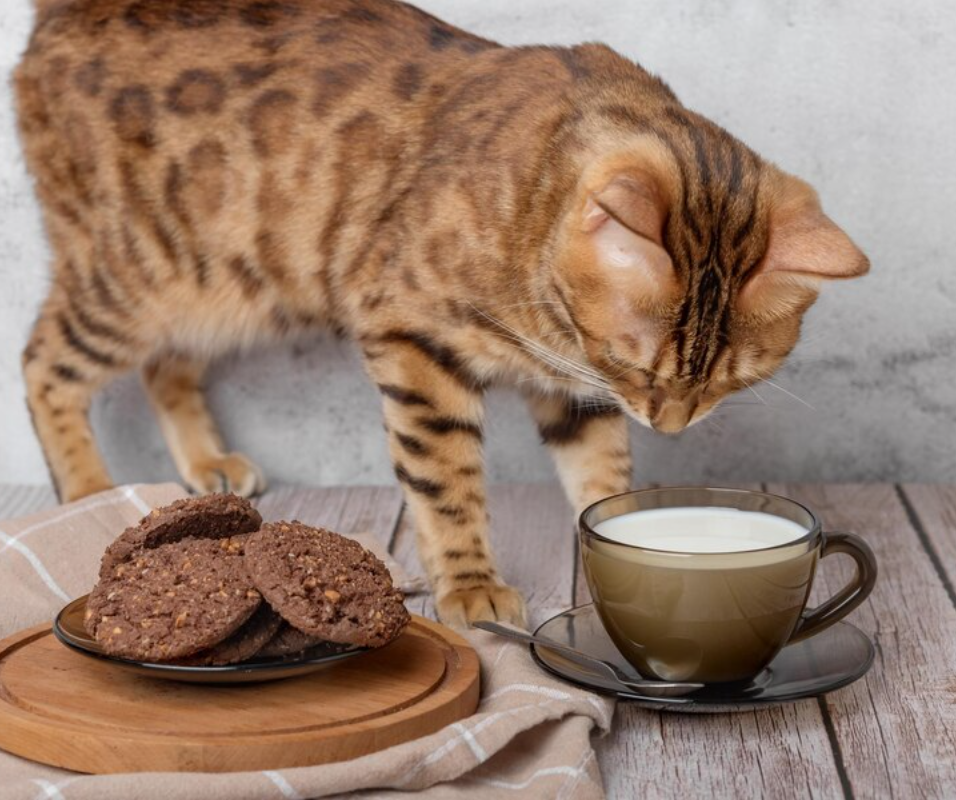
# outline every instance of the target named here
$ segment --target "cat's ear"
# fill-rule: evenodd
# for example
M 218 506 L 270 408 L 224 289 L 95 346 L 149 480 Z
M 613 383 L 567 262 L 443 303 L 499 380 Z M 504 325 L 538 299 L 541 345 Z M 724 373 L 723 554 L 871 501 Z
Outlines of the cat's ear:
M 742 290 L 738 301 L 742 310 L 773 314 L 805 303 L 808 295 L 816 292 L 822 280 L 847 279 L 862 276 L 869 271 L 869 260 L 852 241 L 822 210 L 816 193 L 809 185 L 791 176 L 784 176 L 770 196 L 768 245 L 764 257 Z
M 673 273 L 672 263 L 662 244 L 663 225 L 666 218 L 666 206 L 655 180 L 643 172 L 631 171 L 616 175 L 602 188 L 587 196 L 581 218 L 581 229 L 590 238 L 595 258 L 605 268 L 614 272 L 631 274 L 633 279 L 651 283 L 669 281 Z

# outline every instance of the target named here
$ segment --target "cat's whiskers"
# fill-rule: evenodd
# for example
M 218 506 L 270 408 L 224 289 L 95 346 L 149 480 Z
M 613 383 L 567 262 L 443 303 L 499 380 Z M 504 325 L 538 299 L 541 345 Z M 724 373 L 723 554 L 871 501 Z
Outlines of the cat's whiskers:
M 605 382 L 604 376 L 590 365 L 584 364 L 560 353 L 527 336 L 501 320 L 490 315 L 476 308 L 481 313 L 485 315 L 488 319 L 509 332 L 521 342 L 544 349 L 556 358 L 563 360 L 579 371 L 590 374 L 596 381 Z M 552 334 L 563 333 L 575 340 L 578 334 L 573 329 L 565 328 L 552 331 Z M 549 303 L 553 301 L 532 301 L 528 304 L 541 304 Z
M 561 306 L 562 304 L 557 301 L 547 300 L 536 300 L 532 301 L 523 301 L 515 303 L 502 305 L 501 308 L 508 309 L 540 305 L 546 305 Z
M 602 379 L 596 378 L 589 373 L 579 369 L 578 365 L 570 359 L 566 359 L 549 348 L 542 346 L 538 347 L 533 343 L 516 337 L 513 341 L 532 349 L 530 353 L 552 369 L 576 381 L 597 389 L 603 392 L 609 392 L 610 388 Z
M 520 384 L 533 381 L 544 383 L 549 383 L 553 381 L 569 383 L 576 385 L 581 385 L 581 383 L 578 379 L 560 376 L 542 375 L 533 375 L 521 378 L 516 381 L 516 384 Z
M 713 414 L 711 414 L 701 420 L 700 421 L 709 425 L 722 434 L 726 432 L 726 426 L 722 425 L 718 420 L 714 418 Z
M 556 330 L 542 334 L 541 339 L 550 339 L 560 337 L 564 341 L 571 343 L 576 342 L 574 332 L 569 330 Z
M 707 419 L 714 417 L 723 420 L 728 420 L 732 421 L 741 419 L 740 414 L 752 414 L 756 412 L 752 411 L 743 411 L 742 408 L 749 407 L 775 413 L 779 413 L 782 409 L 780 407 L 751 401 L 731 401 L 720 403 L 709 412 Z
M 637 364 L 627 366 L 623 371 L 622 371 L 612 376 L 610 380 L 617 381 L 622 379 L 626 376 L 636 371 L 647 372 L 644 368 Z M 646 374 L 651 375 L 651 372 Z
M 557 301 L 549 300 L 536 300 L 532 301 L 523 301 L 501 306 L 502 309 L 527 308 L 532 308 L 533 312 L 539 310 L 532 307 L 547 306 L 554 306 L 564 309 L 563 304 Z M 578 339 L 578 333 L 572 327 L 562 327 L 546 333 L 542 334 L 541 338 L 548 338 L 556 336 L 560 336 L 567 337 L 571 343 L 577 343 Z M 537 314 L 542 326 L 553 324 L 553 319 L 543 319 L 541 314 Z M 495 320 L 500 323 L 501 320 Z
M 751 386 L 746 387 L 763 405 L 768 405 L 767 401 L 757 392 L 755 388 Z
M 624 400 L 613 393 L 600 390 L 590 390 L 587 395 L 582 395 L 552 384 L 559 383 L 571 384 L 571 387 L 579 387 L 583 384 L 578 379 L 555 376 L 527 376 L 516 381 L 516 385 L 531 382 L 543 384 L 544 388 L 558 391 L 562 394 L 574 396 L 578 406 L 587 409 L 600 409 L 607 403 L 612 403 L 624 406 Z
M 802 404 L 813 411 L 817 410 L 815 407 L 805 400 L 792 392 L 767 378 L 763 379 L 763 381 L 772 387 Z
M 570 380 L 607 392 L 610 388 L 605 384 L 596 380 L 589 375 L 578 370 L 574 362 L 567 364 L 567 360 L 546 347 L 538 346 L 533 342 L 523 338 L 501 333 L 500 337 L 505 340 L 520 345 L 520 349 L 560 374 L 568 376 Z
M 593 369 L 582 364 L 527 336 L 511 326 L 470 303 L 474 310 L 501 329 L 499 336 L 504 339 L 520 346 L 525 351 L 556 371 L 587 385 L 605 392 L 611 392 L 610 386 L 603 377 Z

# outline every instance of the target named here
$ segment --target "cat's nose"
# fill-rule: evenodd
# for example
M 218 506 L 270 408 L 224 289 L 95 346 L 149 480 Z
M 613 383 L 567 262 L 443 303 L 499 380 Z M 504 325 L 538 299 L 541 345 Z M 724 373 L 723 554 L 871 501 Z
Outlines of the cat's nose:
M 680 432 L 687 426 L 687 415 L 678 410 L 678 412 L 662 413 L 651 420 L 651 425 L 654 430 L 662 433 L 671 434 Z
M 669 398 L 663 389 L 657 388 L 652 391 L 648 401 L 647 415 L 653 430 L 664 433 L 677 433 L 684 429 L 688 423 L 693 411 L 686 402 Z

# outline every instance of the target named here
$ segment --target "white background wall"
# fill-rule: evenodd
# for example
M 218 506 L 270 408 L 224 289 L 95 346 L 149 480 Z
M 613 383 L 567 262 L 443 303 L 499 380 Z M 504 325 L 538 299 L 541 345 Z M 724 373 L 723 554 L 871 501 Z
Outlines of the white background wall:
M 812 405 L 812 409 L 770 386 L 759 389 L 769 404 L 730 410 L 716 426 L 700 425 L 675 440 L 637 429 L 633 433 L 638 479 L 683 482 L 758 480 L 956 480 L 956 267 L 952 250 L 956 213 L 956 4 L 939 0 L 806 0 L 603 0 L 599 3 L 552 0 L 421 0 L 422 7 L 466 28 L 507 43 L 604 41 L 664 76 L 687 105 L 710 116 L 766 156 L 816 185 L 830 214 L 852 234 L 874 262 L 870 278 L 830 288 L 809 316 L 804 340 L 776 382 Z M 273 480 L 330 484 L 392 481 L 375 393 L 362 376 L 351 346 L 328 340 L 301 344 L 222 363 L 211 375 L 211 401 L 232 444 L 258 460 Z M 25 411 L 18 359 L 46 283 L 47 249 L 15 136 L 7 80 L 0 87 L 0 481 L 45 482 L 46 472 Z M 173 478 L 173 468 L 134 376 L 113 385 L 96 403 L 93 420 L 115 476 L 125 481 Z M 490 400 L 489 462 L 492 480 L 545 479 L 552 473 L 518 398 L 503 392 Z M 28 0 L 3 0 L 0 12 L 0 72 L 9 75 L 28 36 L 32 13 Z

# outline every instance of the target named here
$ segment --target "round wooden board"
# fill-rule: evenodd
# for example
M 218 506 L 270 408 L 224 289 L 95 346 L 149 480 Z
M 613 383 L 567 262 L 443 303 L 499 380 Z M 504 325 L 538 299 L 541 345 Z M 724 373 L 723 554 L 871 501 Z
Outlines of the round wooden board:
M 180 683 L 134 675 L 68 649 L 53 637 L 49 624 L 29 629 L 0 642 L 0 748 L 35 761 L 86 773 L 145 771 L 243 771 L 313 765 L 350 759 L 426 735 L 475 712 L 479 691 L 478 657 L 463 638 L 438 623 L 414 615 L 405 633 L 387 647 L 309 675 L 269 683 L 213 686 Z

